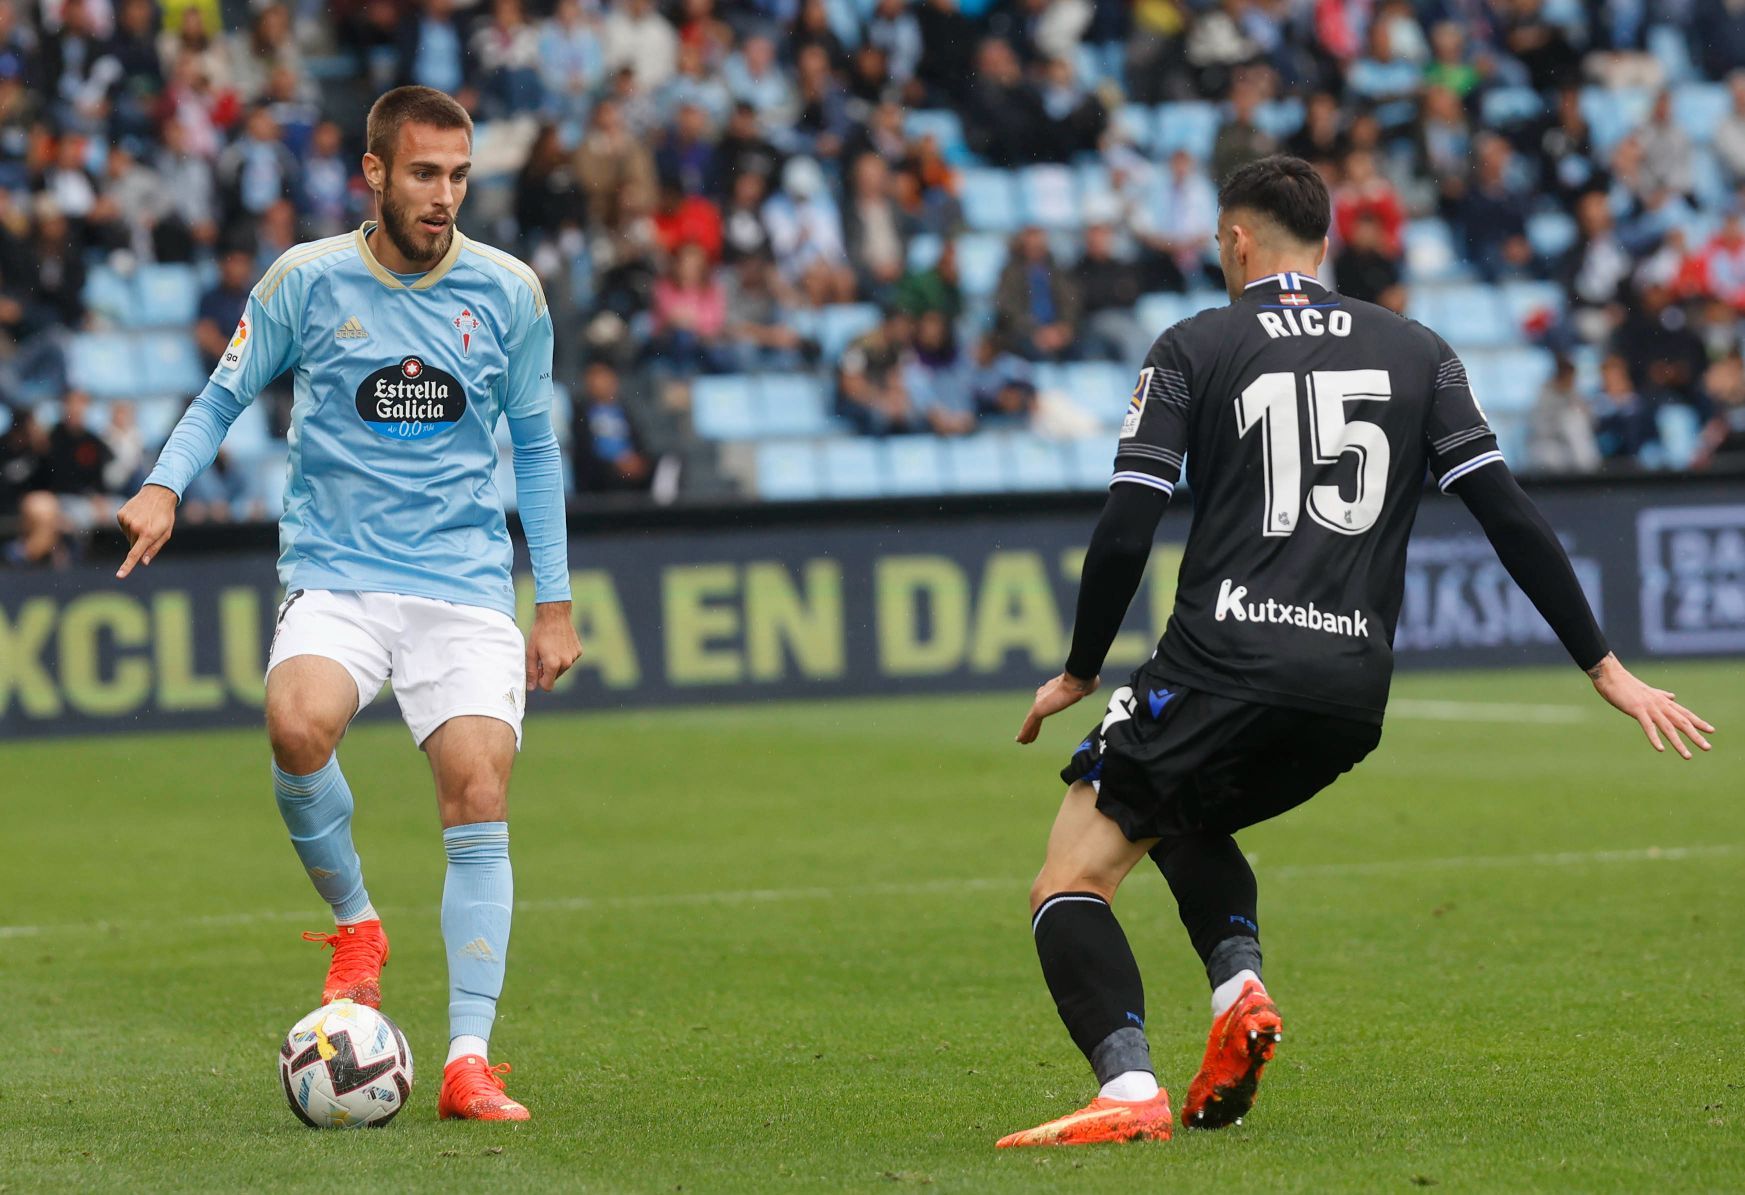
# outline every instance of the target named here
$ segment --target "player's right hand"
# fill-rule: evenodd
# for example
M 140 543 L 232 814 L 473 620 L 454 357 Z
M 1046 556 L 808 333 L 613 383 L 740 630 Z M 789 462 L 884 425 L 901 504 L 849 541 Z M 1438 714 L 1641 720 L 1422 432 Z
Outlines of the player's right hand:
M 173 490 L 154 484 L 147 484 L 121 508 L 117 515 L 118 524 L 127 536 L 131 546 L 127 557 L 116 573 L 117 578 L 126 578 L 137 564 L 149 565 L 172 534 L 179 499 Z
M 1088 682 L 1063 673 L 1037 688 L 1034 702 L 1016 737 L 1018 744 L 1029 744 L 1037 738 L 1044 719 L 1069 707 L 1096 690 L 1100 683 L 1098 678 L 1091 678 Z
M 1680 734 L 1705 752 L 1712 749 L 1702 732 L 1714 733 L 1714 727 L 1677 702 L 1673 693 L 1652 687 L 1630 673 L 1612 654 L 1608 654 L 1589 674 L 1599 694 L 1621 712 L 1636 719 L 1656 751 L 1664 752 L 1663 734 L 1680 756 L 1688 760 L 1693 757 Z

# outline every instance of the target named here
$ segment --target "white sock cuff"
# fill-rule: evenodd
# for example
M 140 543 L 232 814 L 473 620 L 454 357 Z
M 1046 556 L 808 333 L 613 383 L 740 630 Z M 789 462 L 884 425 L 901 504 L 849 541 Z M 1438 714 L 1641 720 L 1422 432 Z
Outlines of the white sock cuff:
M 1211 999 L 1212 1014 L 1214 1018 L 1220 1016 L 1236 1003 L 1249 979 L 1260 983 L 1260 978 L 1253 970 L 1243 970 L 1221 984 L 1212 992 Z
M 470 1055 L 475 1055 L 488 1062 L 488 1044 L 484 1038 L 473 1035 L 462 1034 L 455 1037 L 451 1040 L 445 1066 L 460 1058 Z

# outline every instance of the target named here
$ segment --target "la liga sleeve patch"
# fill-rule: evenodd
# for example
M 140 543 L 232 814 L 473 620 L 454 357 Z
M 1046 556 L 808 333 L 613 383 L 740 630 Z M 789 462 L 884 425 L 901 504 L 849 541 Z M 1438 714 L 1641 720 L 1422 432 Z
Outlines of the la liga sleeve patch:
M 1131 395 L 1129 403 L 1120 431 L 1120 438 L 1127 439 L 1134 437 L 1139 429 L 1154 373 L 1154 367 L 1147 367 L 1141 371 Z
M 240 368 L 248 349 L 248 344 L 251 332 L 246 314 L 239 319 L 238 324 L 220 361 L 220 368 L 234 372 Z

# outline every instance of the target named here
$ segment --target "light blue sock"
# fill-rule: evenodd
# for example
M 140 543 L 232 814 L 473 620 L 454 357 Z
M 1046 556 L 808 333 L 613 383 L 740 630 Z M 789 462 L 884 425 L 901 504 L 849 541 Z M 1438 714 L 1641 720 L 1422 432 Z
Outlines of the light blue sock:
M 442 905 L 442 929 L 449 962 L 450 988 L 450 1039 L 467 1034 L 488 1041 L 504 979 L 506 955 L 510 936 L 513 883 L 507 822 L 484 822 L 446 828 L 442 834 L 448 862 Z
M 317 772 L 302 776 L 287 773 L 274 762 L 273 770 L 275 798 L 296 852 L 319 894 L 332 906 L 336 921 L 354 920 L 371 906 L 359 859 L 352 842 L 350 830 L 354 801 L 335 755 Z

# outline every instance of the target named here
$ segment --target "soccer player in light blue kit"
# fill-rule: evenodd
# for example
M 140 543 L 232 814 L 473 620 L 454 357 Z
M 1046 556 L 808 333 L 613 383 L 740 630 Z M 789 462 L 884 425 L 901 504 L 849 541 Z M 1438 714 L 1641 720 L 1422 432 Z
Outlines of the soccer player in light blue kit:
M 450 1049 L 437 1109 L 443 1118 L 519 1120 L 529 1117 L 487 1061 L 487 1043 L 503 981 L 513 899 L 506 812 L 508 779 L 520 741 L 525 690 L 550 688 L 581 654 L 570 612 L 560 454 L 551 424 L 553 329 L 534 271 L 507 254 L 464 237 L 453 225 L 467 188 L 473 126 L 464 108 L 429 87 L 402 87 L 380 97 L 369 114 L 363 172 L 378 198 L 379 219 L 353 233 L 292 248 L 261 279 L 211 380 L 172 433 L 153 472 L 118 517 L 132 544 L 118 577 L 155 558 L 171 535 L 179 495 L 214 458 L 229 426 L 270 380 L 290 368 L 296 385 L 278 571 L 287 592 L 269 655 L 265 702 L 277 802 L 303 867 L 335 913 L 336 933 L 305 936 L 334 947 L 323 997 L 379 1005 L 388 941 L 368 895 L 350 833 L 353 800 L 335 751 L 355 711 L 376 697 L 390 676 L 404 720 L 432 765 L 448 863 L 441 916 L 450 974 Z M 537 615 L 526 644 L 513 619 L 512 550 L 495 476 L 494 426 L 508 418 L 518 502 L 533 564 Z

